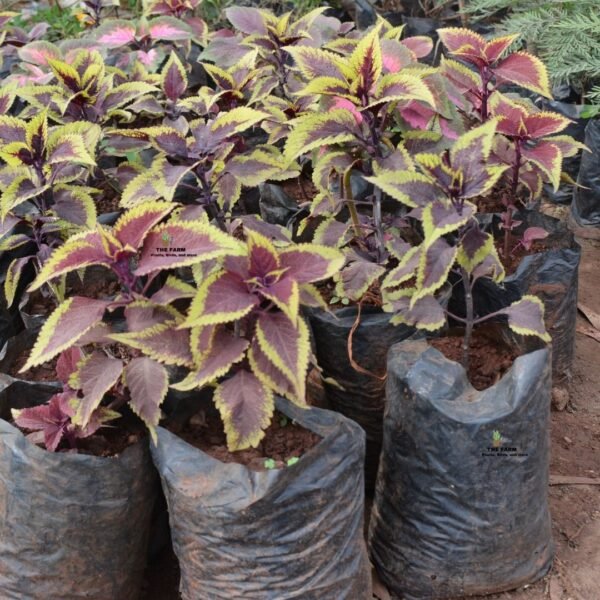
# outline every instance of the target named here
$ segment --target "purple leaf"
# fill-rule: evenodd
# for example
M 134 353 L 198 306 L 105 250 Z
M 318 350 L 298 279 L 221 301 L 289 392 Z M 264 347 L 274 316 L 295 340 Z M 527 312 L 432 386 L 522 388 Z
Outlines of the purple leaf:
M 74 421 L 82 428 L 86 427 L 94 411 L 98 408 L 106 393 L 118 382 L 123 370 L 123 364 L 121 360 L 112 358 L 100 352 L 94 352 L 82 361 L 72 379 L 76 379 L 77 388 L 83 392 L 83 397 L 78 408 Z
M 154 439 L 156 435 L 154 431 L 160 419 L 160 407 L 166 395 L 168 388 L 168 375 L 164 366 L 148 357 L 139 357 L 131 360 L 124 370 L 124 380 L 130 394 L 130 405 L 133 410 L 144 422 L 150 430 Z

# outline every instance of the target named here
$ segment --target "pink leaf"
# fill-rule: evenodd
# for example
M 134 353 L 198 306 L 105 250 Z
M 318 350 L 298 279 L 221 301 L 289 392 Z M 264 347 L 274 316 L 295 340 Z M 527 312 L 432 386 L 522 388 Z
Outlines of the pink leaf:
M 134 24 L 121 21 L 117 21 L 115 22 L 108 22 L 98 28 L 96 32 L 96 41 L 100 44 L 109 48 L 116 48 L 131 43 L 135 38 L 136 30 Z
M 332 105 L 333 108 L 339 108 L 347 110 L 351 112 L 358 125 L 362 124 L 363 119 L 362 115 L 357 109 L 355 105 L 349 100 L 345 98 L 335 97 L 334 98 Z
M 549 234 L 547 231 L 542 228 L 538 227 L 528 227 L 523 234 L 522 241 L 523 246 L 529 251 L 535 241 L 547 238 Z
M 191 32 L 185 22 L 172 17 L 159 17 L 149 22 L 149 29 L 150 37 L 156 40 L 163 40 L 172 41 L 185 40 L 191 38 Z
M 417 58 L 423 58 L 430 54 L 433 48 L 433 42 L 430 37 L 424 36 L 415 36 L 404 39 L 400 43 L 402 44 L 414 53 Z

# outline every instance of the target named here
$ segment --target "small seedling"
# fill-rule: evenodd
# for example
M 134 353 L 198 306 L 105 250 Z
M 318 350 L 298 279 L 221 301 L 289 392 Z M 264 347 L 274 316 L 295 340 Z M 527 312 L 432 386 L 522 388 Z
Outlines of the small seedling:
M 288 467 L 292 466 L 297 463 L 298 463 L 299 459 L 298 457 L 290 457 L 286 462 L 286 463 Z
M 271 458 L 267 458 L 264 462 L 264 467 L 269 470 L 275 469 L 276 468 L 276 464 L 275 460 Z

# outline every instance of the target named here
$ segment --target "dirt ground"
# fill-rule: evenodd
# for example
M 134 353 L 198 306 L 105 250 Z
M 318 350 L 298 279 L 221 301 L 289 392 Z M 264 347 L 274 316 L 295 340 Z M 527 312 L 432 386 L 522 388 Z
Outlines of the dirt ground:
M 561 485 L 550 485 L 550 504 L 556 553 L 554 564 L 548 576 L 536 583 L 514 591 L 485 597 L 489 600 L 600 600 L 600 485 Z M 591 478 L 600 481 L 600 342 L 577 331 L 576 338 L 576 353 L 568 405 L 564 411 L 552 411 L 552 442 L 550 474 L 554 475 Z M 577 238 L 583 249 L 579 275 L 579 301 L 600 314 L 600 231 L 576 230 Z M 577 327 L 589 327 L 587 320 L 579 313 Z
M 553 535 L 556 547 L 556 557 L 550 573 L 538 582 L 513 591 L 481 598 L 488 600 L 600 600 L 600 485 L 574 485 L 557 484 L 549 486 L 550 504 L 553 522 Z M 600 342 L 579 332 L 576 336 L 576 355 L 568 404 L 564 410 L 552 412 L 552 437 L 551 475 L 588 478 L 600 480 Z M 579 301 L 600 315 L 600 231 L 576 231 L 583 250 L 579 281 Z M 167 549 L 156 563 L 150 566 L 147 573 L 146 591 L 142 600 L 177 600 L 178 569 L 174 558 Z M 391 597 L 377 584 L 377 599 L 387 600 Z M 578 315 L 578 328 L 591 326 L 583 316 Z

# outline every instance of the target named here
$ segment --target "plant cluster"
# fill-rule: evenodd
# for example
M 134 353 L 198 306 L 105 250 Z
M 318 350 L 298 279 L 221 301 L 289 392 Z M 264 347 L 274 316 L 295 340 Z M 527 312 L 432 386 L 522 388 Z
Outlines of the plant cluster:
M 275 393 L 305 406 L 305 380 L 312 352 L 303 307 L 328 310 L 328 294 L 356 304 L 375 303 L 394 314 L 394 321 L 435 332 L 445 324 L 448 315 L 442 297 L 452 272 L 462 279 L 467 299 L 465 316 L 451 315 L 466 325 L 466 349 L 472 328 L 487 318 L 505 318 L 514 332 L 546 339 L 541 301 L 528 296 L 493 315 L 474 314 L 474 283 L 483 277 L 502 283 L 509 244 L 499 254 L 493 237 L 478 221 L 478 199 L 508 184 L 503 224 L 511 242 L 518 188 L 525 186 L 533 199 L 541 194 L 541 182 L 559 183 L 562 160 L 581 146 L 560 133 L 568 121 L 502 91 L 507 82 L 549 96 L 545 66 L 527 52 L 508 53 L 514 37 L 489 40 L 462 28 L 440 30 L 440 37 L 450 56 L 434 67 L 422 61 L 433 49 L 428 37 L 406 37 L 383 19 L 364 34 L 317 9 L 299 18 L 246 7 L 229 8 L 226 12 L 231 28 L 212 31 L 193 13 L 196 3 L 160 0 L 147 7 L 147 15 L 135 20 L 104 18 L 81 37 L 56 43 L 34 41 L 2 47 L 4 55 L 19 58 L 0 90 L 0 205 L 3 222 L 0 249 L 11 259 L 4 287 L 8 304 L 24 305 L 29 294 L 43 294 L 53 306 L 23 370 L 58 357 L 57 374 L 65 389 L 46 406 L 18 413 L 15 421 L 52 449 L 75 444 L 128 406 L 154 435 L 169 386 L 184 392 L 210 386 L 232 451 L 258 445 L 272 417 Z M 294 240 L 291 232 L 251 214 L 244 199 L 247 191 L 265 182 L 280 182 L 310 176 L 317 191 Z M 79 292 L 85 271 L 102 268 L 118 291 L 91 296 Z M 520 243 L 529 245 L 542 234 L 529 230 Z

